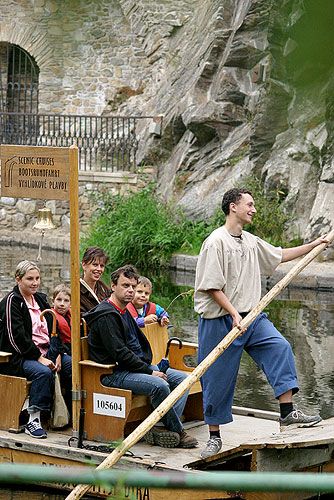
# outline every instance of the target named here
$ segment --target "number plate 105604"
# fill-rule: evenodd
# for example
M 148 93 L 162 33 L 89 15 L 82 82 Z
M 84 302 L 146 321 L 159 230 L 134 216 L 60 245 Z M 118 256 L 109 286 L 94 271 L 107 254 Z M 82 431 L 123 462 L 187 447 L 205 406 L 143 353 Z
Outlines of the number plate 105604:
M 125 397 L 114 396 L 97 393 L 93 393 L 93 413 L 96 414 L 104 415 L 122 418 L 125 418 Z

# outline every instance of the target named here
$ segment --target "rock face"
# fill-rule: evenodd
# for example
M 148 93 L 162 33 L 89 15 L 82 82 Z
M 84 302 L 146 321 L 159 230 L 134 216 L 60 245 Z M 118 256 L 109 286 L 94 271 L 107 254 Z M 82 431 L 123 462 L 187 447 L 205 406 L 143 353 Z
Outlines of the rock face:
M 158 188 L 167 198 L 174 197 L 189 216 L 196 218 L 208 216 L 216 209 L 224 192 L 249 175 L 256 174 L 263 180 L 268 191 L 283 192 L 284 206 L 292 216 L 292 222 L 288 230 L 290 237 L 300 236 L 307 240 L 318 234 L 329 230 L 334 220 L 334 173 L 333 150 L 334 120 L 333 91 L 332 34 L 333 4 L 330 0 L 305 2 L 297 0 L 208 0 L 204 1 L 183 2 L 187 8 L 183 17 L 179 12 L 169 12 L 169 27 L 154 49 L 152 42 L 154 25 L 145 25 L 146 34 L 156 58 L 152 63 L 152 83 L 146 82 L 144 94 L 129 99 L 122 109 L 164 114 L 161 142 L 143 130 L 139 159 L 144 163 L 160 163 Z M 135 11 L 138 21 L 146 4 L 138 1 Z M 131 22 L 131 4 L 129 0 L 127 10 Z M 167 2 L 159 2 L 166 7 Z
M 140 146 L 137 156 L 139 166 L 158 166 L 158 188 L 167 198 L 175 200 L 191 218 L 206 218 L 216 209 L 224 192 L 249 175 L 255 174 L 263 180 L 267 191 L 281 192 L 285 209 L 293 216 L 288 235 L 309 239 L 330 227 L 334 219 L 333 189 L 334 177 L 334 135 L 333 0 L 98 0 L 57 2 L 53 0 L 16 1 L 0 0 L 0 57 L 6 43 L 17 45 L 27 51 L 37 64 L 39 75 L 39 113 L 163 116 L 162 132 L 157 124 L 138 123 Z M 1 208 L 0 224 L 9 219 L 10 202 Z M 25 218 L 33 208 L 26 203 L 20 207 Z M 18 228 L 23 223 L 20 217 L 15 220 Z

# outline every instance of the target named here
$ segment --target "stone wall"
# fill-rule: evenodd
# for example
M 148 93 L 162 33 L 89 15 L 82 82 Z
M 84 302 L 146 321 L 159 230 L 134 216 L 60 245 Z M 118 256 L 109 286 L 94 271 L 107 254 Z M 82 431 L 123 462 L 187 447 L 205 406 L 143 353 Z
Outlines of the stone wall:
M 107 0 L 69 0 L 65 2 L 53 0 L 0 0 L 0 42 L 8 42 L 18 45 L 29 53 L 35 60 L 39 68 L 39 113 L 90 114 L 113 113 L 121 103 L 133 95 L 143 93 L 152 75 L 152 66 L 162 51 L 167 50 L 164 40 L 168 37 L 175 27 L 180 26 L 190 10 L 191 2 L 179 0 L 171 9 L 170 2 L 165 1 L 153 2 L 149 1 Z
M 117 2 L 103 0 L 87 2 L 72 0 L 65 2 L 50 0 L 28 0 L 24 1 L 2 0 L 0 4 L 0 41 L 5 41 L 19 45 L 33 56 L 40 70 L 39 80 L 40 102 L 39 111 L 43 113 L 87 114 L 98 114 L 102 113 L 115 88 L 127 85 L 137 86 L 136 82 L 140 79 L 139 56 L 134 78 L 133 64 L 137 59 L 135 38 Z

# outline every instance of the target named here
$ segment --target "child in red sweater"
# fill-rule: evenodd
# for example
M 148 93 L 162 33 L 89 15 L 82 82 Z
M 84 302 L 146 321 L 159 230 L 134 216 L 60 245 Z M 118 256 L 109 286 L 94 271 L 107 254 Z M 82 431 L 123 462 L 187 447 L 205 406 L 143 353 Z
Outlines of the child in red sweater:
M 140 276 L 135 290 L 135 294 L 132 302 L 127 305 L 128 310 L 140 328 L 144 328 L 146 324 L 158 322 L 162 326 L 169 325 L 169 315 L 162 307 L 149 301 L 152 290 L 152 283 L 146 276 Z

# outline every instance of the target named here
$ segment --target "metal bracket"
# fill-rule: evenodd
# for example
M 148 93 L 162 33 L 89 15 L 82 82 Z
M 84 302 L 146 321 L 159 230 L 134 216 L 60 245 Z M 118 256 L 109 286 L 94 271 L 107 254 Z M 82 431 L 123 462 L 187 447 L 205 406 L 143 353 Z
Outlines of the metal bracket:
M 87 392 L 85 390 L 77 391 L 73 391 L 72 389 L 72 401 L 81 401 L 81 399 L 86 399 L 87 397 Z
M 72 430 L 72 437 L 78 439 L 79 439 L 79 431 L 76 431 Z M 83 438 L 86 439 L 87 439 L 87 433 L 84 429 L 83 434 Z

